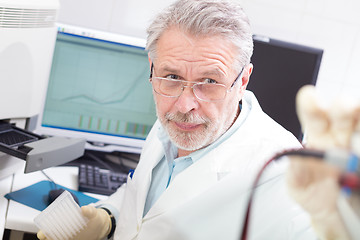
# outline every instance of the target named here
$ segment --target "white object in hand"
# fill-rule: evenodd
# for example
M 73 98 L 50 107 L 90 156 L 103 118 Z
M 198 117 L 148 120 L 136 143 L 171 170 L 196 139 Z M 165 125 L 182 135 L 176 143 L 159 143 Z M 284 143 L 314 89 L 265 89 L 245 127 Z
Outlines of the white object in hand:
M 88 219 L 84 217 L 79 206 L 68 191 L 64 191 L 61 195 L 34 219 L 36 225 L 45 235 L 47 239 L 58 240 L 63 240 L 70 239 L 75 236 L 78 232 L 86 226 Z

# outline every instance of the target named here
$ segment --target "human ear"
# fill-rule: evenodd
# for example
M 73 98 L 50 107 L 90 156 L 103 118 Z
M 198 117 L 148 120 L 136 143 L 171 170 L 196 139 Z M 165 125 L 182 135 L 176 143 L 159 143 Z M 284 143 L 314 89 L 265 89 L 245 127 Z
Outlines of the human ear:
M 253 64 L 251 63 L 245 66 L 244 67 L 243 72 L 241 78 L 241 85 L 239 89 L 239 101 L 241 100 L 243 96 L 250 79 L 251 73 L 252 75 L 253 68 Z
M 243 91 L 245 90 L 249 82 L 251 74 L 252 74 L 253 68 L 253 64 L 251 63 L 246 66 L 244 66 L 244 68 L 241 80 L 241 86 L 240 90 Z
M 153 63 L 150 57 L 150 55 L 148 52 L 148 58 L 150 70 L 150 74 L 149 78 L 151 79 L 152 78 L 153 70 Z

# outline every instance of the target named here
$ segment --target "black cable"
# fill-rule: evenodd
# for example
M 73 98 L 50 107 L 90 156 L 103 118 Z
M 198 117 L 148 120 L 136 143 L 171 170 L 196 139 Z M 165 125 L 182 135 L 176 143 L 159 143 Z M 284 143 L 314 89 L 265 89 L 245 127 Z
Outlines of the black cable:
M 85 155 L 94 160 L 102 165 L 107 169 L 113 171 L 115 170 L 108 164 L 106 162 L 95 155 L 89 152 L 86 152 Z
M 41 171 L 46 178 L 54 185 L 54 189 L 57 189 L 57 185 L 54 180 L 47 175 L 42 169 Z
M 105 160 L 101 159 L 97 156 L 96 155 L 89 152 L 85 152 L 87 153 L 85 155 L 101 164 L 104 168 L 109 170 L 113 172 L 119 172 L 116 170 L 111 166 L 107 163 L 106 162 Z M 119 158 L 120 160 L 120 164 L 118 164 L 120 171 L 124 172 L 125 173 L 129 172 L 130 168 L 126 167 L 123 162 L 123 161 L 120 156 Z
M 123 159 L 128 160 L 132 162 L 137 163 L 139 162 L 139 158 L 140 154 L 135 154 L 139 157 L 131 157 L 128 155 L 136 155 L 132 153 L 120 152 L 114 152 L 113 155 Z
M 139 161 L 138 157 L 137 159 L 127 156 L 129 154 L 124 153 L 120 153 L 119 156 L 121 158 L 134 162 L 134 163 L 138 163 Z

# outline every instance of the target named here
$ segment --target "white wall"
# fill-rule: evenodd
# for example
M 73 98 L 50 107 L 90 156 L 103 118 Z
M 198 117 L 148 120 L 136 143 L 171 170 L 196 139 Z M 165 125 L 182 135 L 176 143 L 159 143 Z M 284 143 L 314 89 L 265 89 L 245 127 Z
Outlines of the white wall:
M 244 0 L 244 7 L 250 17 L 253 27 L 254 32 L 264 34 L 268 36 L 324 49 L 324 53 L 318 79 L 318 89 L 325 95 L 329 97 L 334 97 L 338 94 L 346 95 L 350 95 L 360 99 L 360 0 L 354 0 L 261 0 Z
M 331 99 L 340 94 L 350 96 L 360 100 L 360 0 L 354 0 L 235 0 L 242 2 L 245 10 L 250 18 L 254 33 L 271 37 L 278 39 L 324 49 L 324 53 L 318 79 L 317 87 L 321 93 L 329 99 Z M 59 21 L 64 23 L 73 24 L 144 38 L 146 37 L 146 28 L 154 14 L 175 0 L 60 0 L 61 6 Z

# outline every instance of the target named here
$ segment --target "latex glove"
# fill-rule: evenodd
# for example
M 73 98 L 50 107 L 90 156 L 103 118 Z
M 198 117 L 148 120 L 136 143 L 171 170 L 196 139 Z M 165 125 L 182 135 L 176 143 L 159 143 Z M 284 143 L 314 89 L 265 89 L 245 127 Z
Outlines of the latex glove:
M 292 157 L 287 174 L 287 180 L 290 194 L 311 216 L 313 227 L 316 232 L 321 239 L 350 239 L 337 207 L 337 201 L 340 191 L 338 180 L 341 173 L 341 169 L 318 160 L 303 159 L 299 157 Z M 327 108 L 321 104 L 316 97 L 314 86 L 306 86 L 300 90 L 297 96 L 297 111 L 300 123 L 306 135 L 306 147 L 322 150 L 339 148 L 358 151 L 358 149 L 352 149 L 352 138 L 355 132 L 360 130 L 359 117 L 360 116 L 359 105 L 338 101 Z
M 90 220 L 85 227 L 75 236 L 71 240 L 94 240 L 101 239 L 105 237 L 110 233 L 111 227 L 111 220 L 109 214 L 105 210 L 100 208 L 96 208 L 92 205 L 89 205 L 81 207 L 82 214 Z M 41 240 L 52 240 L 47 238 L 41 230 L 37 233 L 37 237 Z
M 360 153 L 359 148 L 360 146 L 352 145 L 352 138 L 356 132 L 358 135 L 360 131 L 360 107 L 359 103 L 343 98 L 336 99 L 331 105 L 325 106 L 317 96 L 314 86 L 307 85 L 300 89 L 296 97 L 296 108 L 298 117 L 303 131 L 306 135 L 306 146 L 323 150 L 335 148 L 341 148 L 354 151 Z

